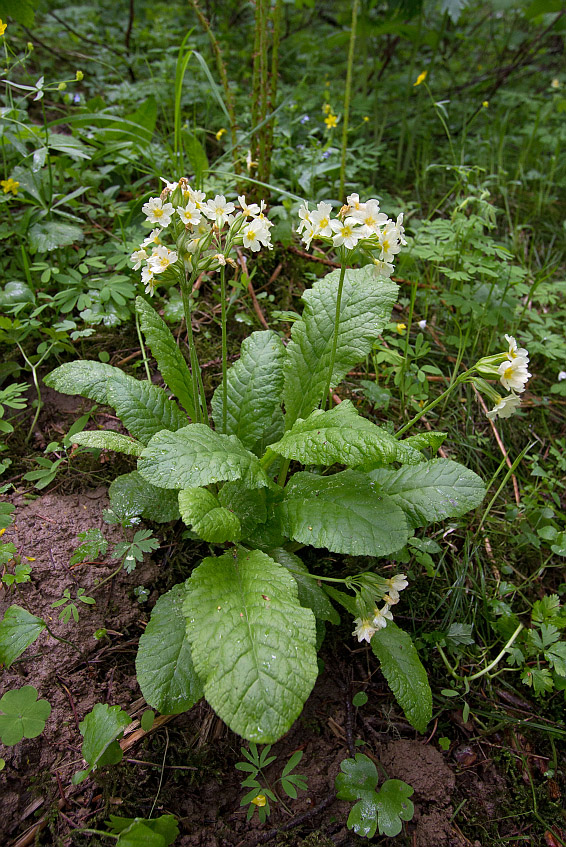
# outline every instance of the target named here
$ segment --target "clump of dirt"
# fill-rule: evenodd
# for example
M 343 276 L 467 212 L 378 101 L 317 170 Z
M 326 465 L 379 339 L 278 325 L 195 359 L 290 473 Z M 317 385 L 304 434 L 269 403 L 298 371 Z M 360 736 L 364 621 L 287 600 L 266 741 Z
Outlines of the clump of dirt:
M 37 687 L 39 697 L 51 703 L 52 713 L 41 736 L 1 750 L 7 766 L 0 776 L 3 800 L 0 833 L 9 834 L 25 816 L 35 799 L 30 790 L 30 774 L 45 772 L 68 775 L 69 768 L 62 763 L 73 758 L 76 763 L 71 773 L 81 767 L 79 723 L 98 701 L 127 708 L 139 694 L 131 661 L 140 627 L 135 624 L 148 615 L 132 595 L 133 587 L 142 584 L 150 588 L 159 575 L 159 567 L 148 559 L 130 576 L 123 571 L 99 589 L 95 586 L 117 567 L 117 562 L 84 563 L 71 568 L 69 564 L 72 553 L 79 544 L 78 533 L 91 528 L 103 528 L 111 550 L 112 544 L 122 539 L 122 529 L 102 523 L 102 509 L 108 505 L 106 488 L 99 488 L 74 496 L 48 494 L 28 503 L 18 496 L 14 498 L 14 522 L 6 531 L 2 540 L 14 543 L 23 562 L 31 560 L 31 582 L 9 589 L 0 587 L 0 615 L 14 603 L 45 620 L 54 634 L 74 643 L 75 647 L 56 641 L 45 631 L 10 668 L 2 671 L 2 692 L 28 684 Z M 74 600 L 78 587 L 85 588 L 85 595 L 95 597 L 95 606 L 76 602 L 80 615 L 78 622 L 63 623 L 52 605 L 68 587 Z M 98 641 L 93 634 L 103 628 L 108 630 L 107 636 Z M 112 654 L 114 662 L 110 668 L 107 659 Z

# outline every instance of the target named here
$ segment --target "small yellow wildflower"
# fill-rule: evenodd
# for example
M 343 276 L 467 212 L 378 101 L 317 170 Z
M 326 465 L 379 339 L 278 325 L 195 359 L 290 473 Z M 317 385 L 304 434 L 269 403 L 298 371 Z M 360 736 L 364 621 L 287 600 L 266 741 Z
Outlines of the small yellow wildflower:
M 560 81 L 558 78 L 554 78 L 551 82 L 551 86 L 552 88 L 557 89 L 560 87 Z
M 220 128 L 216 134 L 216 139 L 219 141 L 226 132 L 226 129 L 224 128 Z
M 367 123 L 371 119 L 367 115 L 363 117 L 363 121 Z
M 428 72 L 427 69 L 420 74 L 419 75 L 413 85 L 414 87 L 419 85 L 424 82 L 427 76 Z
M 20 183 L 12 178 L 8 178 L 10 179 L 0 181 L 0 186 L 2 187 L 4 194 L 13 193 L 11 194 L 17 195 Z
M 5 31 L 7 27 L 7 24 L 2 21 L 2 19 L 0 19 L 0 36 L 4 36 Z
M 7 528 L 2 528 L 0 531 L 0 537 L 5 533 L 6 529 Z
M 324 120 L 324 122 L 329 130 L 336 127 L 337 125 L 337 120 L 338 120 L 337 116 L 331 113 L 330 112 Z
M 322 107 L 322 110 L 324 114 L 329 114 L 327 113 L 331 112 L 331 107 L 329 103 L 324 103 Z
M 84 73 L 80 70 L 77 70 L 76 73 L 75 80 L 78 81 L 82 81 L 84 77 Z
M 406 329 L 407 328 L 405 323 L 396 323 L 396 330 L 399 334 L 403 334 Z
M 262 794 L 258 794 L 255 798 L 251 800 L 251 803 L 259 807 L 263 807 L 266 805 L 267 799 L 266 801 L 266 796 Z
M 484 108 L 488 108 L 489 106 L 489 101 L 485 100 L 482 103 L 482 107 Z

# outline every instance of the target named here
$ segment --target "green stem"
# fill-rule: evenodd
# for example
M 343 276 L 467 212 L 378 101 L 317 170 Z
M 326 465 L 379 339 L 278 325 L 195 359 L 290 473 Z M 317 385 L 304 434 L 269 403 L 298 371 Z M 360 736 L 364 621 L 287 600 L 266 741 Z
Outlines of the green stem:
M 220 272 L 221 292 L 221 317 L 222 339 L 222 431 L 225 435 L 227 431 L 227 321 L 226 298 L 225 271 L 225 267 L 221 266 Z
M 356 34 L 357 16 L 359 0 L 354 0 L 352 7 L 352 12 L 351 27 L 347 65 L 347 69 L 343 116 L 340 176 L 339 199 L 343 203 L 344 195 L 345 173 L 346 165 L 347 139 L 349 116 L 349 111 L 352 82 L 352 74 Z
M 93 591 L 97 590 L 101 587 L 106 583 L 112 579 L 122 570 L 123 566 L 123 562 L 121 562 L 117 569 L 114 570 L 110 575 L 105 578 L 91 589 Z
M 499 662 L 504 656 L 506 652 L 512 645 L 524 627 L 521 622 L 503 648 L 493 661 L 484 669 L 468 677 L 464 678 L 467 682 L 469 682 L 479 678 L 489 673 Z
M 143 360 L 148 382 L 152 383 L 151 382 L 151 374 L 150 372 L 148 358 L 143 339 L 141 331 L 139 319 L 139 315 L 137 311 L 135 311 L 135 324 Z
M 42 621 L 45 625 L 46 630 L 51 637 L 60 642 L 66 644 L 70 646 L 74 649 L 84 658 L 84 654 L 82 650 L 75 644 L 69 640 L 55 634 L 49 627 L 45 621 Z
M 187 335 L 190 357 L 193 392 L 193 399 L 197 421 L 195 422 L 203 422 L 208 421 L 208 417 L 206 409 L 206 400 L 204 396 L 204 387 L 201 392 L 202 382 L 192 327 L 191 308 L 190 298 L 193 282 L 193 275 L 188 282 L 183 274 L 180 279 L 180 284 L 185 320 L 187 328 Z
M 459 376 L 446 390 L 422 409 L 403 427 L 395 434 L 395 438 L 399 438 L 417 422 L 422 417 L 430 411 L 436 406 L 455 388 L 464 381 L 468 376 L 474 372 L 474 369 L 472 368 Z
M 340 275 L 337 295 L 335 319 L 330 360 L 328 375 L 326 386 L 321 399 L 321 409 L 324 411 L 330 391 L 336 355 L 339 328 L 341 301 L 343 286 L 346 268 L 346 256 L 344 250 L 342 256 Z

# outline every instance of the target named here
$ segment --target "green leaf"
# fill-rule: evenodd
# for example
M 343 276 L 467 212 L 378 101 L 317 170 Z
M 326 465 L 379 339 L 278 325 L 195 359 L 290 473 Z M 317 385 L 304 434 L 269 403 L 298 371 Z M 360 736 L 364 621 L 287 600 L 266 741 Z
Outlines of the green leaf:
M 236 515 L 220 505 L 219 501 L 213 493 L 204 488 L 193 487 L 180 490 L 178 497 L 181 517 L 187 526 L 192 527 L 194 532 L 205 541 L 215 543 L 235 542 L 241 538 L 241 525 Z
M 165 523 L 176 520 L 180 517 L 177 493 L 153 485 L 142 477 L 139 472 L 135 471 L 118 477 L 111 483 L 109 490 L 110 509 L 122 518 L 138 516 L 159 523 Z
M 146 381 L 139 381 L 118 371 L 120 376 L 115 375 L 109 379 L 107 393 L 109 405 L 115 408 L 117 415 L 131 434 L 145 444 L 159 431 L 174 431 L 186 426 L 187 418 L 175 402 L 169 399 L 165 390 Z
M 397 551 L 405 545 L 408 535 L 407 521 L 401 508 L 391 498 L 381 494 L 368 475 L 349 470 L 328 477 L 302 472 L 295 474 L 285 489 L 285 501 L 278 507 L 285 533 L 294 540 L 317 547 L 325 547 L 334 552 L 358 555 L 384 556 Z
M 340 271 L 336 270 L 317 282 L 302 296 L 305 303 L 302 319 L 293 324 L 290 342 L 286 349 L 284 395 L 287 430 L 299 417 L 306 418 L 320 402 L 326 383 L 330 364 L 337 295 Z M 361 269 L 347 270 L 344 279 L 336 354 L 331 387 L 335 387 L 352 367 L 364 359 L 370 352 L 374 342 L 387 324 L 397 293 L 397 285 L 376 275 L 375 268 L 369 266 Z
M 269 549 L 269 555 L 275 561 L 289 570 L 297 583 L 299 601 L 301 605 L 312 610 L 317 618 L 321 620 L 327 620 L 336 625 L 340 624 L 340 616 L 329 601 L 328 596 L 315 580 L 309 576 L 307 568 L 299 557 L 283 548 Z
M 404 439 L 400 443 L 418 450 L 429 449 L 435 453 L 444 442 L 447 436 L 447 433 L 431 431 L 417 434 Z
M 184 612 L 188 619 L 187 630 L 196 671 L 203 681 L 205 697 L 212 707 L 233 731 L 250 740 L 264 744 L 276 741 L 288 730 L 301 711 L 318 675 L 315 645 L 316 636 L 314 614 L 299 604 L 296 583 L 288 572 L 263 552 L 240 549 L 217 558 L 207 558 L 194 570 L 189 582 L 189 593 L 184 605 Z
M 248 488 L 256 488 L 267 486 L 269 482 L 256 457 L 244 447 L 236 437 L 217 433 L 204 424 L 193 424 L 173 432 L 163 431 L 154 436 L 143 452 L 138 464 L 140 474 L 154 484 L 164 488 L 179 489 L 204 486 L 221 481 L 242 479 Z
M 5 23 L 7 16 L 26 27 L 30 27 L 34 25 L 34 14 L 38 4 L 38 0 L 0 0 L 0 17 Z
M 485 496 L 485 485 L 479 476 L 459 463 L 447 459 L 437 458 L 413 467 L 403 467 L 396 471 L 381 469 L 369 472 L 369 476 L 376 481 L 378 489 L 403 510 L 407 516 L 411 526 L 415 528 L 429 523 L 463 515 L 480 504 Z
M 88 448 L 106 449 L 121 453 L 128 455 L 139 456 L 144 448 L 142 443 L 122 434 L 106 430 L 108 431 L 83 431 L 74 435 L 72 439 L 72 442 Z
M 403 781 L 395 779 L 388 779 L 383 783 L 378 794 L 378 821 L 379 833 L 392 837 L 398 835 L 402 828 L 402 821 L 410 821 L 414 813 L 413 803 L 408 799 L 414 793 L 414 789 Z
M 0 660 L 7 668 L 35 641 L 46 626 L 43 620 L 31 614 L 24 609 L 16 605 L 11 605 L 6 611 L 3 619 L 0 623 Z
M 246 487 L 240 479 L 233 482 L 226 482 L 219 491 L 218 498 L 221 505 L 233 512 L 240 522 L 242 531 L 242 537 L 246 538 L 259 524 L 264 523 L 267 519 L 266 489 L 251 489 Z
M 109 404 L 107 392 L 109 380 L 113 377 L 119 378 L 123 374 L 119 369 L 96 360 L 92 361 L 79 360 L 61 365 L 47 375 L 44 379 L 44 383 L 51 388 L 65 394 L 77 394 L 89 398 L 97 403 L 105 405 Z
M 71 566 L 88 560 L 96 560 L 100 555 L 105 556 L 109 542 L 104 537 L 100 529 L 94 528 L 77 534 L 82 543 L 74 550 L 69 563 Z
M 186 621 L 182 608 L 187 592 L 186 583 L 180 583 L 159 598 L 152 612 L 150 620 L 140 639 L 136 663 L 136 671 L 139 685 L 146 702 L 163 714 L 176 714 L 189 710 L 203 695 L 202 685 L 194 669 L 189 641 L 186 635 Z
M 152 537 L 152 530 L 138 530 L 135 534 L 132 542 L 120 542 L 115 545 L 111 558 L 118 559 L 124 557 L 124 568 L 128 574 L 136 568 L 136 562 L 143 562 L 144 553 L 150 553 L 159 548 L 159 542 L 156 538 Z
M 566 642 L 563 641 L 558 643 L 553 644 L 550 648 L 545 651 L 545 657 L 551 666 L 559 676 L 566 677 Z
M 66 223 L 51 221 L 35 223 L 30 228 L 28 232 L 30 246 L 33 252 L 39 252 L 50 251 L 82 241 L 84 237 L 82 229 L 78 226 Z
M 254 332 L 242 342 L 240 359 L 227 371 L 227 425 L 226 434 L 237 436 L 246 448 L 252 450 L 257 442 L 264 439 L 265 434 L 273 425 L 274 414 L 278 413 L 278 417 L 282 422 L 283 416 L 281 408 L 281 393 L 283 385 L 283 366 L 285 358 L 285 349 L 280 338 L 274 331 Z M 212 412 L 217 431 L 222 431 L 223 413 L 222 385 L 219 385 L 212 398 Z
M 370 643 L 373 651 L 380 662 L 381 669 L 398 702 L 402 708 L 408 721 L 420 732 L 424 732 L 432 714 L 432 695 L 426 672 L 419 658 L 410 636 L 392 622 L 388 622 L 386 627 L 378 631 L 372 638 Z
M 2 743 L 8 746 L 12 746 L 18 743 L 24 738 L 32 739 L 40 735 L 51 712 L 51 705 L 45 700 L 37 700 L 38 691 L 32 686 L 26 685 L 19 689 L 7 691 L 0 700 L 0 736 Z
M 188 366 L 171 332 L 163 320 L 149 304 L 141 297 L 136 297 L 136 309 L 140 317 L 141 326 L 145 337 L 158 366 L 159 371 L 166 384 L 185 408 L 190 418 L 195 419 L 195 408 L 191 374 Z
M 80 784 L 90 773 L 95 768 L 106 765 L 120 763 L 123 754 L 117 739 L 122 737 L 124 728 L 131 723 L 131 717 L 117 705 L 111 707 L 106 704 L 96 703 L 92 710 L 79 725 L 79 730 L 83 737 L 82 754 L 89 766 L 86 770 L 78 772 L 72 779 L 73 784 Z
M 378 777 L 376 767 L 370 759 L 363 754 L 357 753 L 354 759 L 345 759 L 341 764 L 341 772 L 336 776 L 335 785 L 338 799 L 350 801 L 360 800 L 352 809 L 348 818 L 348 828 L 352 829 L 360 836 L 372 839 L 379 825 L 379 833 L 394 837 L 401 832 L 403 820 L 408 821 L 412 819 L 414 812 L 413 803 L 408 799 L 413 793 L 413 788 L 400 780 L 386 780 L 380 790 L 376 792 Z
M 306 420 L 299 419 L 280 441 L 271 445 L 271 449 L 289 459 L 294 459 L 304 464 L 330 465 L 337 463 L 352 467 L 369 464 L 399 462 L 414 464 L 424 461 L 422 455 L 415 449 L 398 440 L 386 430 L 360 416 L 350 400 L 346 400 L 328 411 L 314 410 Z
M 175 840 L 179 834 L 179 829 L 174 815 L 163 815 L 155 819 L 136 818 L 132 819 L 110 815 L 110 820 L 105 822 L 112 833 L 120 835 L 115 847 L 169 847 Z

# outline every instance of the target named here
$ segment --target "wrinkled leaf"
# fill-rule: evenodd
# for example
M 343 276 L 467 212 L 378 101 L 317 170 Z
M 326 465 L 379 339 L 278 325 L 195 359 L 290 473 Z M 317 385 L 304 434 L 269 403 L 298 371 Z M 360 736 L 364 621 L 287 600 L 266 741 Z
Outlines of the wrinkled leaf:
M 46 626 L 43 620 L 31 614 L 24 609 L 16 605 L 11 605 L 6 611 L 3 619 L 0 623 L 0 662 L 5 664 L 7 668 L 35 641 Z
M 382 672 L 411 725 L 420 732 L 424 732 L 432 716 L 432 695 L 426 672 L 409 635 L 389 620 L 386 627 L 375 633 L 370 642 L 373 651 L 379 660 Z
M 194 487 L 181 490 L 178 495 L 180 515 L 187 526 L 192 527 L 194 532 L 205 541 L 215 543 L 236 542 L 241 536 L 241 526 L 238 517 L 227 509 L 220 505 L 219 501 L 214 494 L 205 488 Z

